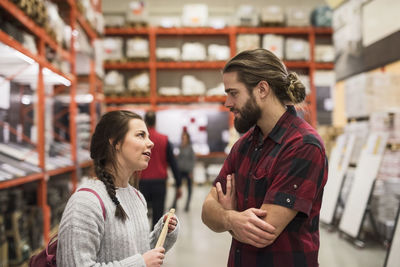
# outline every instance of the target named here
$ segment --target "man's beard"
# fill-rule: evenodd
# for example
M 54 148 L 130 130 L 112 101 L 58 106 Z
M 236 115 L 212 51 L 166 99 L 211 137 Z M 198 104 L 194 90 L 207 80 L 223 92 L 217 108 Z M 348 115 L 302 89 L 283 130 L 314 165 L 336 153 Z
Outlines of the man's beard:
M 255 125 L 261 116 L 261 110 L 260 108 L 255 101 L 254 97 L 252 95 L 247 101 L 241 110 L 236 110 L 239 112 L 240 116 L 235 118 L 234 121 L 234 126 L 236 130 L 240 133 L 244 133 L 248 131 L 249 129 Z M 232 112 L 235 109 L 231 109 Z

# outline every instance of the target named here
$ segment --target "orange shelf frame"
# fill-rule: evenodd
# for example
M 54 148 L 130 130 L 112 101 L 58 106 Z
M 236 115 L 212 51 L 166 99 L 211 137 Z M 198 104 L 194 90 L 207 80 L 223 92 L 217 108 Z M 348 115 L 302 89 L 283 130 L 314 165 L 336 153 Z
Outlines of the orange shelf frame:
M 246 34 L 250 33 L 255 34 L 279 34 L 286 35 L 290 34 L 297 35 L 306 35 L 311 33 L 312 31 L 312 27 L 237 27 L 236 29 L 236 33 L 239 34 Z
M 97 39 L 99 37 L 97 33 L 92 27 L 88 21 L 84 18 L 82 14 L 80 14 L 77 10 L 77 19 L 82 28 L 84 29 L 88 36 L 92 39 Z
M 192 27 L 172 28 L 166 28 L 156 27 L 155 30 L 156 35 L 208 35 L 228 35 L 229 33 L 229 28 L 217 29 L 205 27 L 198 27 L 190 28 Z
M 211 62 L 203 61 L 198 61 L 196 62 L 157 62 L 156 64 L 156 68 L 159 69 L 221 69 L 225 66 L 225 62 L 221 61 L 215 61 Z
M 15 4 L 8 0 L 0 0 L 0 6 L 4 9 L 27 28 L 35 35 L 40 38 L 44 40 L 46 44 L 47 44 L 59 54 L 66 60 L 70 62 L 72 61 L 71 55 L 53 40 L 47 33 L 32 20 L 27 16 L 26 16 L 24 12 L 18 8 Z
M 150 105 L 150 97 L 106 97 L 105 99 L 105 103 L 110 104 L 121 104 L 138 103 L 149 103 Z
M 93 162 L 92 160 L 89 160 L 79 163 L 80 168 L 87 168 L 93 166 Z
M 326 63 L 316 62 L 315 64 L 315 68 L 318 69 L 333 70 L 334 68 L 334 63 Z
M 70 75 L 72 74 L 65 74 L 61 72 L 61 71 L 46 60 L 45 60 L 43 56 L 33 54 L 20 43 L 7 34 L 1 30 L 0 31 L 0 42 L 1 42 L 11 47 L 32 59 L 44 67 L 48 68 L 48 69 L 57 74 L 72 82 L 75 79 Z
M 112 62 L 106 62 L 108 63 L 104 63 L 103 65 L 106 70 L 115 69 L 123 70 L 136 69 L 146 69 L 150 68 L 150 66 L 149 62 L 116 62 L 110 63 Z
M 50 210 L 47 204 L 47 181 L 49 177 L 60 174 L 70 172 L 74 190 L 77 184 L 77 168 L 89 167 L 91 162 L 76 163 L 76 131 L 75 118 L 77 114 L 77 105 L 75 100 L 77 80 L 76 69 L 76 54 L 74 48 L 75 38 L 73 34 L 71 37 L 71 46 L 70 51 L 66 50 L 48 35 L 46 31 L 39 26 L 11 1 L 7 0 L 0 0 L 0 8 L 4 9 L 12 17 L 26 28 L 27 32 L 31 33 L 36 36 L 38 47 L 38 53 L 34 54 L 27 49 L 20 43 L 4 32 L 0 30 L 0 42 L 1 42 L 15 49 L 38 63 L 39 67 L 37 86 L 38 97 L 37 118 L 37 134 L 38 138 L 37 147 L 40 168 L 44 169 L 45 163 L 45 140 L 44 131 L 45 125 L 44 121 L 45 107 L 44 103 L 46 97 L 44 92 L 45 82 L 42 70 L 46 68 L 70 81 L 71 84 L 69 92 L 71 97 L 71 103 L 69 108 L 70 116 L 71 155 L 74 165 L 33 174 L 24 177 L 20 177 L 0 182 L 0 190 L 16 186 L 35 181 L 38 181 L 37 194 L 38 204 L 43 210 L 43 236 L 46 244 L 49 238 L 50 226 Z M 67 0 L 70 7 L 70 15 L 69 20 L 72 31 L 76 28 L 76 23 L 80 24 L 92 42 L 99 37 L 97 33 L 86 20 L 77 10 L 75 0 Z M 63 73 L 46 59 L 45 52 L 46 45 L 71 64 L 71 73 Z M 94 68 L 92 64 L 90 77 L 88 79 L 90 83 L 95 83 L 95 87 L 102 87 L 102 82 L 94 73 Z M 100 5 L 101 1 L 98 1 L 99 5 L 97 9 L 101 9 Z
M 157 102 L 160 103 L 224 103 L 227 97 L 223 96 L 160 96 L 158 97 L 157 98 Z
M 141 28 L 134 27 L 130 27 L 128 28 L 106 28 L 105 31 L 105 35 L 148 35 L 149 33 L 149 29 L 146 27 L 139 27 Z
M 7 180 L 0 182 L 0 190 L 6 189 L 8 188 L 17 186 L 36 181 L 43 179 L 44 179 L 44 174 L 42 173 L 35 173 L 27 176 L 15 178 L 13 179 Z
M 52 170 L 46 171 L 46 174 L 49 176 L 54 176 L 65 173 L 74 171 L 76 169 L 75 166 L 68 166 L 66 167 L 59 168 Z
M 157 96 L 155 100 L 157 104 L 162 103 L 194 103 L 192 102 L 199 103 L 224 103 L 226 99 L 226 96 Z M 151 104 L 150 97 L 105 97 L 105 103 L 110 104 L 131 104 L 129 103 L 138 104 Z

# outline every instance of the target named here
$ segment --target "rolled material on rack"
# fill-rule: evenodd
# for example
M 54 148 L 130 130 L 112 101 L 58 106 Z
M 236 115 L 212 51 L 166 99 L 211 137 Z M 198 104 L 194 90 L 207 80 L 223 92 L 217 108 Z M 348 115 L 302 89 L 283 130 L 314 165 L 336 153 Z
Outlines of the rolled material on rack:
M 158 240 L 156 244 L 155 248 L 163 246 L 166 238 L 166 236 L 168 232 L 168 225 L 170 220 L 174 214 L 175 213 L 175 209 L 171 208 L 169 212 L 164 224 L 163 228 L 161 232 Z

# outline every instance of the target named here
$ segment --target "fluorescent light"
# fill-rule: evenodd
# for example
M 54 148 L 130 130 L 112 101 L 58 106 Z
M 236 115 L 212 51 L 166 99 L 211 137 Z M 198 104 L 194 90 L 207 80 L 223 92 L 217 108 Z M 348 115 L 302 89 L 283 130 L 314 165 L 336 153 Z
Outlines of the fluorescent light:
M 21 103 L 25 105 L 29 105 L 31 102 L 31 97 L 28 95 L 23 95 L 21 99 Z
M 67 79 L 53 72 L 47 68 L 43 68 L 43 74 L 46 76 L 51 76 L 49 77 L 54 78 L 55 81 L 62 84 L 66 86 L 70 86 L 71 84 L 71 82 Z

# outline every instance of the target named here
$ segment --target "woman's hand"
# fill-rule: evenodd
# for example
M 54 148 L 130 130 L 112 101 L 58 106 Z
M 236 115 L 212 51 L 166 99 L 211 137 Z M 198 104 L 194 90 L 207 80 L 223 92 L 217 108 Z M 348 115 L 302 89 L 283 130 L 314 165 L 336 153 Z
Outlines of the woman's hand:
M 178 222 L 176 216 L 174 215 L 170 218 L 168 226 L 168 233 L 169 233 L 175 230 L 176 226 Z M 168 214 L 166 214 L 165 216 L 164 214 L 163 222 L 165 223 L 166 220 L 168 216 Z
M 234 174 L 229 174 L 231 175 L 227 175 L 226 190 L 226 194 L 223 193 L 222 187 L 220 183 L 218 181 L 216 184 L 216 188 L 218 197 L 218 201 L 222 206 L 224 209 L 229 210 L 235 210 L 236 208 L 236 198 L 235 179 Z
M 163 247 L 159 247 L 148 251 L 142 255 L 144 259 L 146 266 L 147 267 L 160 267 L 163 263 L 163 261 L 165 257 L 165 250 Z

